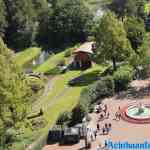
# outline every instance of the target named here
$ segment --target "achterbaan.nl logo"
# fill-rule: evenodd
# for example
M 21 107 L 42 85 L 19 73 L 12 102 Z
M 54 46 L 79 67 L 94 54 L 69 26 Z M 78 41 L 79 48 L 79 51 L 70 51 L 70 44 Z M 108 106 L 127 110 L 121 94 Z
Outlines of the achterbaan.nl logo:
M 105 143 L 105 144 L 109 150 L 150 150 L 150 141 L 145 141 L 142 143 L 130 143 L 127 141 L 119 141 L 115 142 L 110 140 L 106 140 Z

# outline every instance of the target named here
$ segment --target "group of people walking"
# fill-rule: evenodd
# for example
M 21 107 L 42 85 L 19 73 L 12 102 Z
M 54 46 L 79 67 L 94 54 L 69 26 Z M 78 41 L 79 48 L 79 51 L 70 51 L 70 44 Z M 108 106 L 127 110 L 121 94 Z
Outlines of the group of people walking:
M 96 140 L 98 135 L 109 135 L 110 131 L 112 130 L 112 126 L 111 122 L 108 122 L 104 123 L 103 121 L 107 119 L 109 119 L 110 115 L 109 111 L 108 110 L 108 105 L 106 104 L 100 103 L 95 106 L 95 112 L 97 115 L 97 117 L 96 128 L 87 128 L 87 137 L 88 141 L 90 144 L 91 146 L 91 142 L 95 141 Z M 115 114 L 115 118 L 113 120 L 119 121 L 121 118 L 121 109 L 119 106 L 118 109 L 116 113 Z M 107 150 L 107 146 L 106 145 L 102 146 L 104 147 L 100 146 L 102 144 L 98 145 L 97 149 L 95 150 Z
M 110 123 L 104 123 L 106 124 L 102 127 L 100 127 L 101 121 L 105 120 L 103 119 L 108 119 L 110 114 L 108 111 L 108 107 L 107 104 L 103 104 L 101 103 L 97 105 L 96 108 L 96 113 L 98 114 L 97 129 L 98 133 L 101 135 L 105 135 L 109 134 L 110 129 L 111 131 L 112 124 Z
M 105 123 L 102 127 L 101 124 L 102 126 L 102 121 L 109 118 L 110 117 L 110 113 L 108 112 L 108 108 L 107 104 L 99 103 L 100 104 L 96 105 L 95 109 L 95 113 L 98 114 L 97 125 L 96 124 L 97 128 L 97 133 L 100 135 L 108 135 L 112 128 L 112 124 L 110 123 Z M 119 121 L 121 118 L 121 114 L 122 116 L 121 112 L 121 108 L 119 106 L 118 109 L 115 114 L 115 118 L 113 120 Z M 104 150 L 102 149 L 106 150 L 107 148 L 106 144 L 104 147 L 99 146 L 98 145 L 97 150 Z

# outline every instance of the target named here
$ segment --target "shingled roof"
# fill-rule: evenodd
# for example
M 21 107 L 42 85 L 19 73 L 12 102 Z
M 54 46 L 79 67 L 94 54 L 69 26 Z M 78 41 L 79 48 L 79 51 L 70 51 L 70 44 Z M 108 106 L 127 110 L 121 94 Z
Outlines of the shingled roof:
M 93 54 L 92 48 L 92 44 L 95 42 L 87 42 L 83 44 L 82 44 L 79 48 L 74 51 L 74 53 L 83 52 L 84 52 L 88 53 Z

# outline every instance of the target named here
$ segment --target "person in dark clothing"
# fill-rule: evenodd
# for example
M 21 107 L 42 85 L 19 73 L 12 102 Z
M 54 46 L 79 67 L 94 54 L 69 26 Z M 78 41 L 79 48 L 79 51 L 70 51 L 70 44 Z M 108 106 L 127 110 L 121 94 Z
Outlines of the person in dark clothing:
M 99 131 L 100 130 L 100 126 L 98 122 L 97 124 L 97 130 Z

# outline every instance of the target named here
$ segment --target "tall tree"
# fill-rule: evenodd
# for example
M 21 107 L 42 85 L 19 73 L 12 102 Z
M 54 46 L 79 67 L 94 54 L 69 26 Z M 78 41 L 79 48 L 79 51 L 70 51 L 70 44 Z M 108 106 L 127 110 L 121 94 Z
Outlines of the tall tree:
M 118 20 L 116 16 L 113 13 L 109 12 L 106 14 L 101 18 L 99 26 L 97 27 L 96 38 L 97 49 L 96 53 L 96 57 L 98 62 L 110 60 L 112 61 L 114 70 L 116 70 L 117 69 L 116 64 L 117 61 L 121 61 L 126 59 L 131 53 L 131 47 L 129 42 L 127 38 L 127 35 L 124 29 L 123 23 L 119 21 Z
M 2 0 L 0 0 L 0 36 L 3 37 L 5 36 L 5 30 L 7 26 L 6 14 L 7 14 L 5 7 L 4 1 Z
M 42 15 L 41 18 L 39 29 L 39 34 L 37 39 L 38 43 L 43 44 L 41 45 L 46 45 L 49 47 L 57 47 L 63 45 L 67 43 L 71 43 L 75 42 L 84 41 L 86 38 L 88 33 L 88 29 L 89 29 L 91 24 L 90 23 L 92 19 L 92 16 L 88 8 L 85 7 L 84 3 L 81 2 L 83 1 L 77 0 L 63 0 L 65 1 L 61 1 L 54 6 L 56 7 L 51 7 L 51 10 L 50 10 Z M 44 30 L 44 35 L 43 33 Z
M 38 18 L 40 14 L 48 9 L 48 4 L 47 0 L 32 0 L 32 2 L 34 7 L 35 13 L 36 11 L 36 15 Z
M 109 5 L 110 10 L 111 10 L 116 13 L 116 14 L 118 17 L 123 19 L 126 16 L 134 16 L 138 17 L 136 16 L 143 18 L 145 17 L 144 10 L 144 6 L 146 2 L 145 0 L 140 1 L 142 0 L 112 0 L 110 4 Z
M 36 24 L 35 17 L 36 16 L 35 13 L 33 5 L 32 0 L 11 0 L 4 0 L 6 7 L 7 14 L 8 26 L 6 34 L 6 41 L 9 47 L 14 49 L 16 50 L 24 48 L 32 45 L 34 41 L 34 37 Z
M 138 55 L 137 53 L 133 53 L 133 54 L 130 58 L 130 64 L 137 70 L 138 76 L 143 77 L 141 78 L 145 77 L 146 77 L 146 78 L 150 76 L 150 41 L 149 43 L 150 39 L 150 34 L 146 34 L 143 41 L 142 45 L 138 48 Z M 139 68 L 140 65 L 140 70 Z
M 138 52 L 137 50 L 138 48 L 143 42 L 145 34 L 146 34 L 144 22 L 142 19 L 138 19 L 134 17 L 128 17 L 124 22 L 125 29 L 127 33 L 127 36 L 129 40 L 131 43 L 132 47 L 136 52 L 137 54 Z
M 0 86 L 0 133 L 2 138 L 0 138 L 0 143 L 5 144 L 5 133 L 7 130 L 8 129 L 14 127 L 18 122 L 22 122 L 26 119 L 27 113 L 27 108 L 29 107 L 31 96 L 32 95 L 31 92 L 30 88 L 28 88 L 25 78 L 21 71 L 13 62 L 12 57 L 12 53 L 7 48 L 4 44 L 1 38 L 0 39 Z

